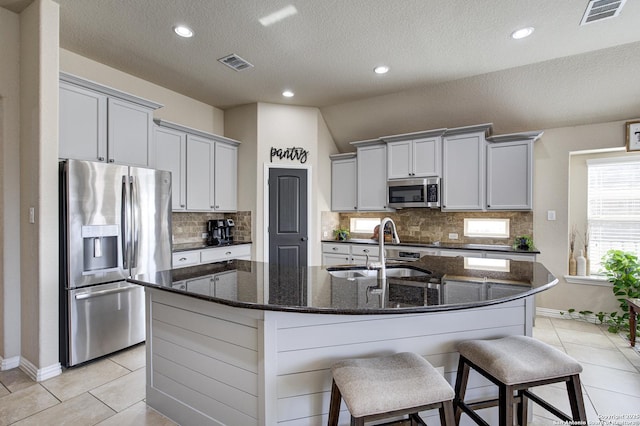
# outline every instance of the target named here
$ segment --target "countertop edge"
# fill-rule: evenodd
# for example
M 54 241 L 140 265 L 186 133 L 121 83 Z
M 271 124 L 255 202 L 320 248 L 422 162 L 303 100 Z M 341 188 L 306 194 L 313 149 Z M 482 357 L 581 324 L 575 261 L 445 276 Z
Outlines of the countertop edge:
M 396 244 L 398 243 L 384 242 L 385 247 L 419 247 L 440 249 L 457 250 L 484 251 L 490 251 L 520 254 L 540 254 L 539 250 L 520 250 L 510 247 L 497 245 L 493 247 L 489 244 L 485 245 L 477 244 L 472 244 L 440 243 L 436 244 L 432 243 L 421 243 L 409 242 Z M 368 245 L 377 245 L 376 241 L 360 240 L 335 240 L 323 239 L 321 243 L 353 244 Z

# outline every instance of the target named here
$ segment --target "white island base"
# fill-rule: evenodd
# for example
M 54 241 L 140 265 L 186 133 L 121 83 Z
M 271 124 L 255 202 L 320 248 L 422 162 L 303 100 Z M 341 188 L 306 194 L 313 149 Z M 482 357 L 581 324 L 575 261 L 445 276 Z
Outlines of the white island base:
M 261 425 L 326 425 L 329 407 L 331 380 L 330 365 L 336 361 L 347 358 L 377 356 L 406 351 L 418 353 L 436 367 L 444 368 L 444 377 L 454 386 L 458 357 L 455 344 L 463 340 L 496 338 L 508 335 L 532 335 L 533 297 L 477 308 L 414 314 L 358 315 L 343 315 L 291 312 L 238 308 L 146 287 L 147 329 L 147 404 L 181 425 L 223 425 L 238 426 Z M 497 388 L 472 371 L 466 400 L 497 395 Z M 490 424 L 497 424 L 497 408 L 480 411 Z M 421 414 L 429 424 L 439 424 L 436 410 Z M 339 425 L 348 425 L 351 420 L 343 402 Z M 470 421 L 464 414 L 462 425 Z

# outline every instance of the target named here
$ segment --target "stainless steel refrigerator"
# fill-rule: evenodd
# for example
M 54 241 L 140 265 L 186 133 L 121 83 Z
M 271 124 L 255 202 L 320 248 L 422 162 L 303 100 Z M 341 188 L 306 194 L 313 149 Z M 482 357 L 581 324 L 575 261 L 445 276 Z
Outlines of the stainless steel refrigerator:
M 108 354 L 141 342 L 145 339 L 145 312 L 143 287 L 124 281 L 128 276 L 171 269 L 171 173 L 162 171 L 78 160 L 65 160 L 60 163 L 60 314 L 61 320 L 60 359 L 65 366 L 72 366 Z

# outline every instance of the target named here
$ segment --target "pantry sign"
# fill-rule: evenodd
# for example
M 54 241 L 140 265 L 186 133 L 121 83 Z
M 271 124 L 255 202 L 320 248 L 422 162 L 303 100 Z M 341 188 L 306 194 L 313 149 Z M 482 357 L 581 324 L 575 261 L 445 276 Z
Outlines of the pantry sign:
M 281 148 L 271 147 L 271 161 L 273 163 L 274 157 L 281 160 L 286 159 L 293 161 L 298 161 L 302 164 L 306 163 L 308 157 L 309 151 L 299 147 Z

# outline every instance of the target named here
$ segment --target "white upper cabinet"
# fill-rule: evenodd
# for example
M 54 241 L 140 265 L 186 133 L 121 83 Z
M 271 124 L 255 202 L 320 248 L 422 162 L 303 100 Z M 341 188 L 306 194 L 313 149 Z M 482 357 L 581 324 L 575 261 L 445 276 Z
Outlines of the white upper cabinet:
M 162 120 L 156 120 L 156 131 L 155 150 L 156 168 L 172 171 L 173 211 L 200 211 L 232 212 L 237 210 L 238 141 Z M 180 173 L 177 179 L 173 175 Z
M 356 153 L 341 154 L 331 155 L 332 179 L 331 184 L 331 211 L 353 211 L 357 210 L 357 176 Z
M 186 166 L 187 174 L 187 209 L 193 211 L 211 211 L 215 209 L 214 198 L 214 174 L 213 170 L 214 164 L 215 145 L 214 141 L 197 136 L 188 134 L 187 137 L 187 162 Z
M 447 130 L 443 137 L 443 165 L 442 188 L 442 210 L 455 210 L 466 211 L 485 210 L 485 136 L 491 127 L 491 123 L 483 125 Z
M 533 143 L 541 136 L 543 132 L 528 132 L 522 133 L 487 137 L 487 175 L 486 206 L 487 210 L 533 210 Z
M 387 210 L 386 192 L 387 188 L 386 184 L 387 178 L 386 165 L 387 167 L 387 155 L 386 144 L 376 141 L 371 141 L 351 142 L 357 149 L 357 207 L 358 211 L 382 211 Z
M 150 167 L 153 160 L 153 110 L 163 105 L 144 99 L 68 74 L 61 72 L 59 88 L 59 158 L 68 158 L 121 164 L 135 166 Z
M 70 84 L 60 82 L 59 101 L 60 105 L 59 112 L 59 158 L 69 158 L 105 162 L 107 157 L 107 97 L 99 93 Z
M 214 180 L 214 210 L 229 212 L 237 210 L 237 156 L 238 150 L 237 146 L 217 141 L 216 140 L 215 145 Z
M 387 142 L 387 179 L 397 179 L 419 177 L 441 176 L 441 170 L 442 158 L 441 154 L 442 138 L 445 128 L 431 131 L 383 137 L 380 139 Z
M 186 210 L 186 133 L 172 129 L 159 126 L 155 126 L 155 157 L 154 168 L 161 170 L 166 170 L 171 172 L 172 180 L 172 211 L 182 211 Z

